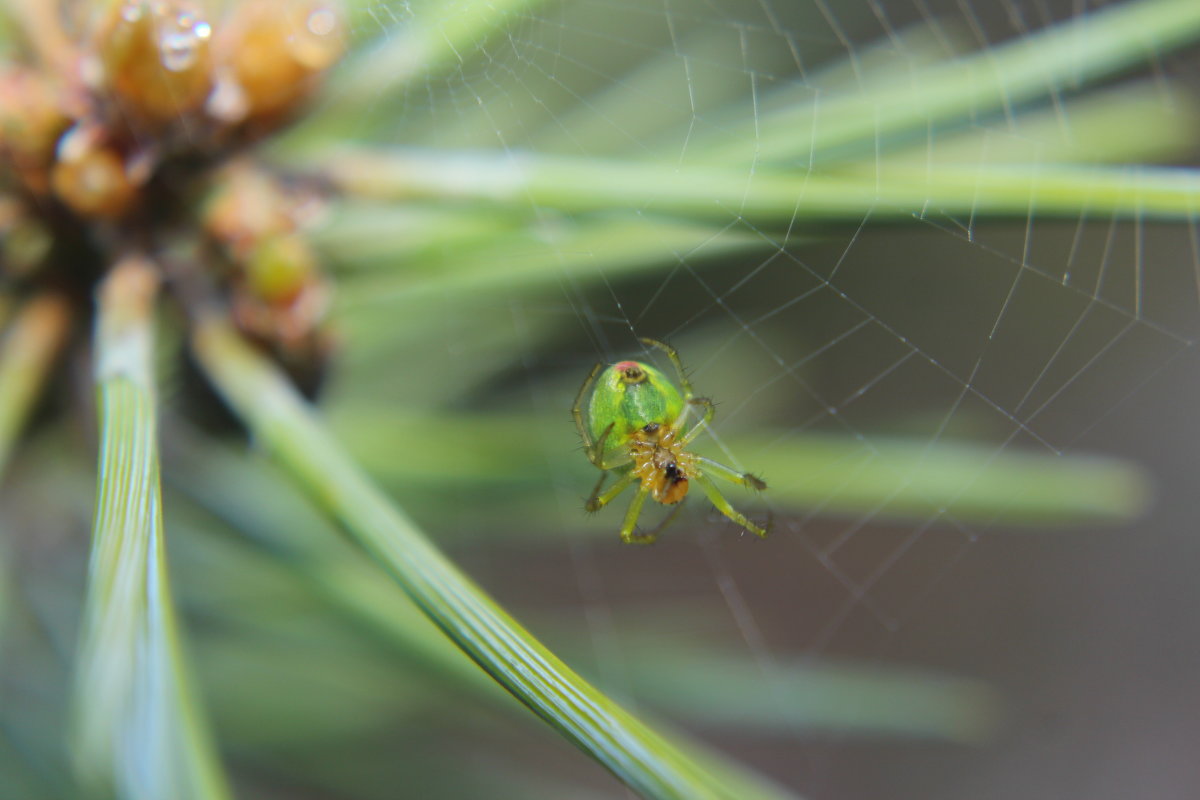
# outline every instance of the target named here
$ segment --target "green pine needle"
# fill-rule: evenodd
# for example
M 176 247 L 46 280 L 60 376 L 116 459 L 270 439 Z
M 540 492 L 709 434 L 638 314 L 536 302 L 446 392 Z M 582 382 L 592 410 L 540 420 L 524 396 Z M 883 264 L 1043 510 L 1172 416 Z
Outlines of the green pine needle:
M 95 373 L 99 396 L 101 437 L 98 490 L 88 588 L 74 698 L 74 757 L 82 786 L 98 797 L 113 793 L 126 800 L 221 800 L 230 796 L 190 683 L 168 581 L 160 492 L 155 395 L 151 368 L 153 299 L 158 285 L 154 267 L 131 259 L 117 266 L 100 290 Z

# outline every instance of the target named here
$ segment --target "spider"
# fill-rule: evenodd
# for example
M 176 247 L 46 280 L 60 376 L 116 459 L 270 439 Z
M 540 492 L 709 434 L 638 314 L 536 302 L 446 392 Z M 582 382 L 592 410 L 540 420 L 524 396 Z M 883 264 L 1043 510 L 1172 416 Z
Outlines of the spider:
M 642 337 L 643 344 L 662 350 L 673 363 L 682 392 L 661 372 L 648 364 L 625 360 L 606 367 L 597 362 L 581 387 L 571 411 L 588 458 L 602 473 L 584 508 L 590 512 L 598 511 L 635 483 L 640 483 L 619 532 L 624 543 L 650 544 L 677 514 L 692 482 L 698 484 L 715 508 L 738 525 L 762 538 L 768 533 L 732 507 L 711 480 L 710 475 L 760 491 L 767 489 L 765 481 L 688 451 L 687 447 L 713 417 L 716 409 L 708 398 L 696 397 L 675 349 L 661 342 Z M 652 532 L 634 532 L 646 497 L 676 508 Z M 703 416 L 685 433 L 688 415 L 693 407 L 703 408 Z M 619 477 L 607 490 L 601 493 L 609 471 L 616 471 Z

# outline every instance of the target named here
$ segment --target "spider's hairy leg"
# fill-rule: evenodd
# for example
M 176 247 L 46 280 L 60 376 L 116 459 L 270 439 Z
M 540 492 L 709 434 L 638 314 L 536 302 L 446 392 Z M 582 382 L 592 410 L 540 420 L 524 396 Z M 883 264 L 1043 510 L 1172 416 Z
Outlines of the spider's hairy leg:
M 744 486 L 757 491 L 763 491 L 768 488 L 766 483 L 759 478 L 749 473 L 742 473 L 711 459 L 695 454 L 694 459 L 701 465 L 704 472 L 732 483 Z M 685 439 L 685 443 L 689 440 Z
M 620 531 L 622 541 L 626 543 L 649 544 L 655 540 L 659 529 L 646 534 L 638 534 L 634 532 L 643 506 L 649 494 L 649 489 L 643 486 L 638 491 L 634 497 L 628 509 Z
M 755 524 L 744 515 L 733 508 L 716 487 L 705 475 L 697 474 L 693 479 L 702 489 L 715 508 L 728 518 L 747 530 L 763 539 L 767 536 L 768 530 Z
M 662 521 L 652 530 L 644 533 L 636 534 L 634 540 L 638 543 L 648 544 L 656 541 L 660 533 L 670 525 L 678 516 L 687 498 L 675 504 L 672 509 Z
M 632 471 L 628 471 L 604 493 L 599 494 L 607 477 L 608 472 L 602 472 L 600 478 L 585 505 L 585 509 L 589 512 L 595 512 L 602 508 L 618 496 L 636 480 L 636 476 Z
M 681 446 L 687 446 L 703 429 L 709 425 L 715 414 L 715 407 L 710 399 L 702 397 L 693 397 L 687 401 L 690 406 L 702 406 L 704 409 L 704 414 L 680 441 Z M 686 415 L 681 415 L 678 425 L 681 430 Z
M 606 471 L 620 467 L 630 462 L 631 458 L 628 451 L 620 451 L 612 455 L 612 460 L 607 460 L 604 455 L 607 440 L 615 425 L 615 422 L 609 424 L 604 430 L 600 437 L 592 446 L 592 450 L 588 453 L 590 462 L 599 469 Z
M 648 346 L 656 348 L 664 352 L 670 360 L 675 370 L 686 401 L 690 402 L 694 396 L 694 390 L 684 370 L 682 363 L 676 350 L 668 344 L 650 338 L 642 337 L 638 340 Z
M 598 362 L 593 367 L 581 386 L 571 410 L 574 421 L 584 446 L 585 452 L 592 463 L 599 466 L 598 460 L 602 450 L 597 450 L 596 443 L 592 442 L 590 434 L 583 418 L 583 406 L 589 392 L 598 374 L 603 369 L 603 364 Z M 606 430 L 599 443 L 601 448 L 609 430 Z

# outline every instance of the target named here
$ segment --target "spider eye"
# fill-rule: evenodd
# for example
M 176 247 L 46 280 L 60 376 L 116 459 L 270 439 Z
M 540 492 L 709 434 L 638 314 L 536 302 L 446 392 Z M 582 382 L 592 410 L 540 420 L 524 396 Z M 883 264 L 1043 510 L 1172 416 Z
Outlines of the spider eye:
M 639 383 L 645 380 L 647 376 L 645 369 L 638 363 L 633 361 L 627 361 L 616 364 L 616 368 L 619 372 L 623 381 L 628 384 L 634 384 Z
M 647 424 L 643 427 L 643 431 L 648 434 L 652 434 L 658 431 L 660 427 L 660 423 L 652 422 Z

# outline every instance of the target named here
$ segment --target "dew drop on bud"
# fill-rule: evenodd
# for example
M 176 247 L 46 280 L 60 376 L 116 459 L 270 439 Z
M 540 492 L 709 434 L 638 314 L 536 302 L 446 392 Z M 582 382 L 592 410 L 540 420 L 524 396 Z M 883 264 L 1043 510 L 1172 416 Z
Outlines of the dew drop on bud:
M 167 34 L 160 39 L 160 46 L 163 66 L 173 72 L 180 72 L 190 67 L 194 62 L 196 54 L 196 40 L 192 34 L 176 32 Z
M 321 8 L 312 12 L 308 17 L 306 26 L 309 32 L 317 36 L 326 36 L 334 32 L 337 22 L 336 16 L 332 10 L 327 8 Z
M 341 54 L 344 47 L 342 24 L 338 14 L 334 9 L 326 5 L 318 5 L 307 14 L 302 27 L 288 38 L 292 57 L 307 69 L 315 72 L 325 69 L 332 65 Z
M 249 103 L 244 90 L 236 81 L 227 75 L 220 75 L 215 82 L 213 89 L 206 102 L 205 109 L 210 116 L 228 124 L 235 124 L 241 122 L 249 112 Z
M 182 10 L 174 17 L 163 20 L 160 27 L 158 44 L 163 66 L 169 71 L 179 72 L 189 69 L 195 64 L 200 46 L 211 34 L 211 26 L 190 10 Z
M 347 37 L 346 24 L 337 0 L 295 0 L 284 5 L 275 0 L 246 0 L 237 4 L 215 37 L 228 75 L 242 90 L 247 102 L 248 118 L 260 120 L 281 119 L 296 108 L 316 87 L 321 73 L 333 65 L 344 52 Z
M 195 13 L 191 11 L 183 11 L 178 16 L 176 22 L 178 28 L 182 31 L 191 31 L 197 40 L 206 40 L 211 37 L 212 30 L 211 25 L 203 19 L 199 19 Z
M 95 129 L 78 124 L 61 136 L 57 144 L 56 161 L 76 161 L 83 157 L 94 145 Z
M 95 49 L 102 72 L 102 86 L 118 99 L 126 111 L 141 121 L 156 125 L 169 122 L 201 105 L 211 86 L 210 47 L 213 29 L 203 16 L 204 3 L 193 0 L 116 0 L 119 4 L 101 21 L 95 32 Z

